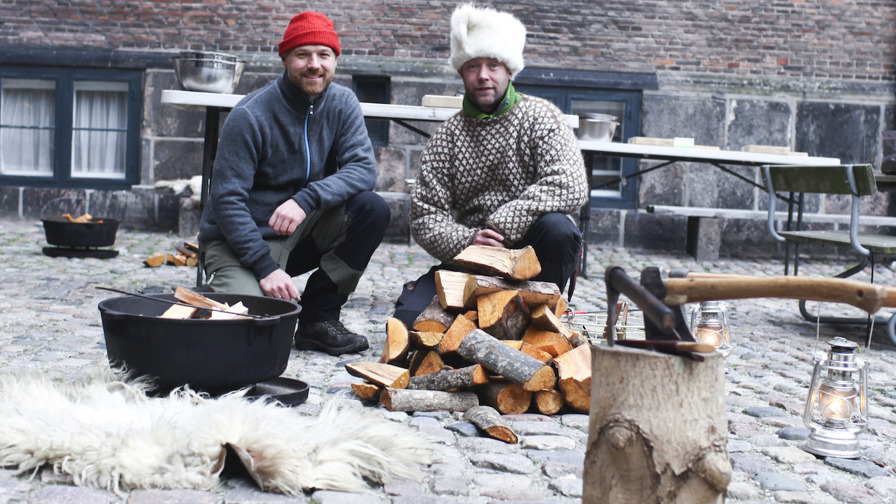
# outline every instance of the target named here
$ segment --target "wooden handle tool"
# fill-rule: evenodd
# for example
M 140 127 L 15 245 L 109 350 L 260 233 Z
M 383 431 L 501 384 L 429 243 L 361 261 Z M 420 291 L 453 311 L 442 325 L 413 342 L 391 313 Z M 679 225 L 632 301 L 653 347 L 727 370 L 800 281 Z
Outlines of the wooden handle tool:
M 684 278 L 664 278 L 666 295 L 662 302 L 671 306 L 713 300 L 738 299 L 772 297 L 816 301 L 844 303 L 871 313 L 878 311 L 882 306 L 889 305 L 887 288 L 866 282 L 836 278 L 818 278 L 791 276 L 777 276 L 773 277 L 690 275 Z M 891 301 L 896 302 L 896 296 L 890 296 Z

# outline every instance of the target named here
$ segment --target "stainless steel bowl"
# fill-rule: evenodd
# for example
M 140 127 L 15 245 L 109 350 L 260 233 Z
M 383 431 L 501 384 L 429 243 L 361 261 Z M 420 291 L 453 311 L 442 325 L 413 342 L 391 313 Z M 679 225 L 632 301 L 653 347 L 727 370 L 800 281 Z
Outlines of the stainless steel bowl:
M 220 61 L 237 62 L 239 57 L 225 53 L 206 51 L 181 51 L 179 54 L 181 58 L 190 59 L 206 59 Z
M 245 63 L 241 60 L 227 61 L 211 58 L 194 58 L 172 57 L 176 76 L 179 84 L 184 90 L 217 93 L 233 93 L 240 80 Z
M 619 123 L 614 120 L 599 118 L 591 118 L 585 117 L 580 123 L 578 137 L 583 140 L 604 141 L 612 141 L 616 128 Z

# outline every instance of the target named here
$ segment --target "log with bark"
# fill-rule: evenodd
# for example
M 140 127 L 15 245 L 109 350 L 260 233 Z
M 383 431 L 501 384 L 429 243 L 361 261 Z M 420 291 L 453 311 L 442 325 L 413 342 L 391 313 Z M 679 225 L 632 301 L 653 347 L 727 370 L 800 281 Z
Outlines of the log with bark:
M 525 412 L 530 408 L 533 394 L 532 392 L 505 379 L 495 379 L 479 389 L 479 396 L 481 402 L 494 408 L 502 414 L 521 414 Z
M 464 414 L 464 419 L 472 423 L 493 438 L 512 444 L 518 443 L 518 438 L 516 434 L 511 428 L 502 418 L 498 411 L 491 407 L 487 406 L 478 406 L 467 410 Z
M 433 373 L 415 376 L 411 377 L 406 388 L 411 389 L 442 390 L 449 390 L 482 385 L 488 383 L 489 379 L 484 368 L 480 364 L 476 364 L 459 369 L 444 368 Z
M 529 312 L 518 291 L 511 290 L 509 291 L 500 291 L 478 297 L 477 302 L 478 323 L 479 328 L 499 339 L 505 339 L 509 340 L 520 339 L 529 324 Z
M 419 411 L 466 411 L 480 404 L 476 394 L 472 392 L 456 392 L 386 388 L 380 395 L 380 403 L 391 411 L 404 411 L 408 412 Z
M 406 365 L 407 356 L 410 346 L 409 334 L 406 326 L 402 321 L 394 317 L 388 317 L 386 325 L 386 337 L 382 353 L 379 362 L 397 365 Z
M 491 371 L 504 377 L 528 391 L 535 391 L 554 387 L 556 377 L 553 368 L 528 355 L 515 350 L 492 336 L 479 329 L 474 329 L 464 338 L 458 349 L 458 353 L 468 361 L 481 364 Z
M 480 246 L 474 245 L 468 247 L 454 258 L 453 262 L 464 270 L 476 273 L 495 276 L 513 280 L 528 280 L 538 275 L 542 270 L 534 249 L 530 246 L 520 249 L 511 249 L 500 247 Z
M 558 386 L 563 393 L 565 402 L 574 410 L 585 413 L 589 412 L 591 393 L 592 373 L 591 350 L 589 345 L 583 345 L 556 357 L 553 362 L 557 368 Z
M 354 376 L 363 378 L 374 384 L 384 387 L 397 388 L 403 388 L 407 386 L 410 376 L 409 370 L 401 367 L 383 363 L 367 362 L 356 362 L 344 364 L 348 373 Z
M 476 299 L 480 296 L 506 290 L 515 290 L 519 292 L 521 297 L 528 307 L 532 308 L 539 305 L 546 304 L 551 307 L 558 306 L 562 299 L 559 287 L 555 283 L 539 281 L 511 281 L 491 276 L 479 275 L 471 275 L 467 278 L 463 294 L 463 306 L 475 306 Z
M 439 302 L 438 296 L 434 296 L 432 301 L 418 316 L 415 320 L 412 326 L 412 330 L 421 331 L 445 332 L 454 320 L 456 315 L 444 309 Z

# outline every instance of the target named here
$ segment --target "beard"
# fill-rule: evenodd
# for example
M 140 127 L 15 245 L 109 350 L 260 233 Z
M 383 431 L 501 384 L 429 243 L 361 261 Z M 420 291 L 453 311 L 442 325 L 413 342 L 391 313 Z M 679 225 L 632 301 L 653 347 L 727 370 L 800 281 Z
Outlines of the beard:
M 292 83 L 304 93 L 313 98 L 323 93 L 329 86 L 332 82 L 334 77 L 333 73 L 325 73 L 313 74 L 314 75 L 302 74 L 295 79 L 291 79 Z M 317 79 L 311 80 L 316 77 L 322 77 L 322 79 Z

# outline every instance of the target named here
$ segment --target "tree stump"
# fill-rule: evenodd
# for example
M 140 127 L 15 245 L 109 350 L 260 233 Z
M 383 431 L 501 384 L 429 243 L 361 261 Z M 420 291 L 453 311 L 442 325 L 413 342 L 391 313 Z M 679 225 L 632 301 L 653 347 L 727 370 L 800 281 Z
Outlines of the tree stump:
M 592 386 L 588 442 L 584 470 L 583 504 L 602 503 L 666 503 L 687 504 L 722 503 L 732 472 L 727 453 L 727 422 L 724 399 L 724 358 L 718 353 L 704 354 L 705 360 L 701 362 L 678 356 L 620 346 L 597 345 L 592 348 Z

